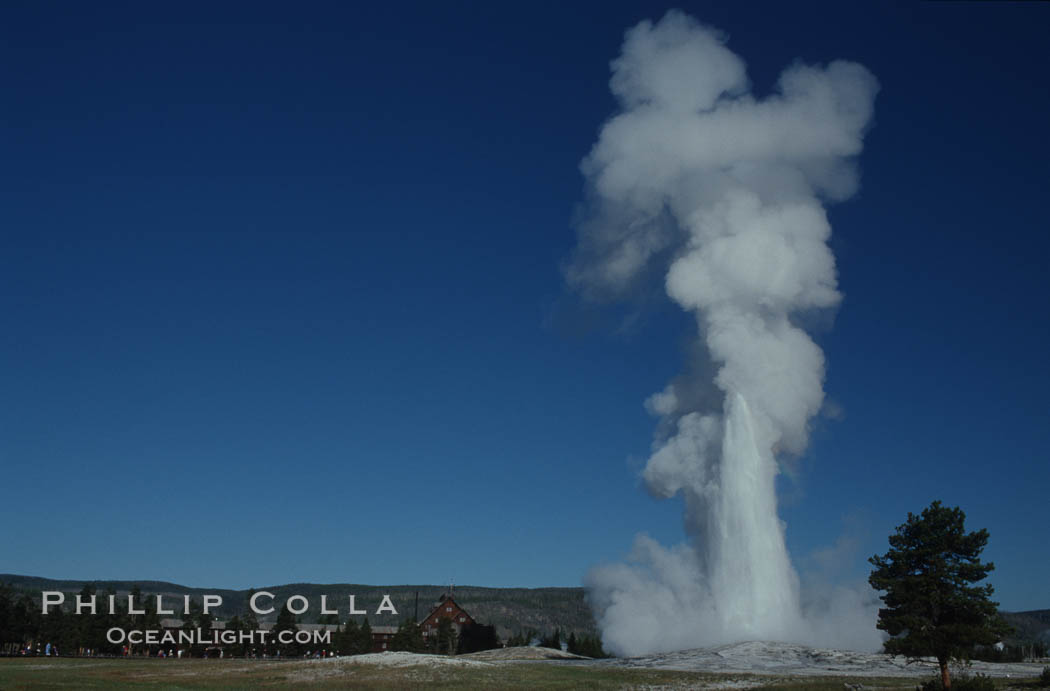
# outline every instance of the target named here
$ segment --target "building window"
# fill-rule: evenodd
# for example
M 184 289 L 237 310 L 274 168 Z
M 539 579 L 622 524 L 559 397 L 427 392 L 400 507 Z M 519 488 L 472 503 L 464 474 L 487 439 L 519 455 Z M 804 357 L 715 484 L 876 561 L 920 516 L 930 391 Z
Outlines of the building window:
M 453 609 L 449 606 L 450 607 L 446 607 L 446 611 L 449 612 L 453 611 L 451 610 Z

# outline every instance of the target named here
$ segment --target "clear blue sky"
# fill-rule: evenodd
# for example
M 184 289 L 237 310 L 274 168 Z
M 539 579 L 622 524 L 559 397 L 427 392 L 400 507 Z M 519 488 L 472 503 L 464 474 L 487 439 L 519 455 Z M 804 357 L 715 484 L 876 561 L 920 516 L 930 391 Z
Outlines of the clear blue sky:
M 819 420 L 811 449 L 781 486 L 782 513 L 795 562 L 846 535 L 844 578 L 862 577 L 892 528 L 936 498 L 965 509 L 971 527 L 988 527 L 998 597 L 1010 609 L 1048 607 L 1047 492 L 1049 487 L 1047 201 L 1050 105 L 1046 43 L 1050 5 L 983 3 L 809 4 L 507 3 L 170 3 L 8 3 L 0 11 L 0 316 L 0 526 L 0 571 L 63 578 L 161 579 L 201 586 L 244 587 L 284 582 L 463 583 L 497 586 L 577 585 L 590 565 L 619 558 L 640 530 L 668 544 L 682 539 L 680 504 L 650 500 L 636 479 L 655 429 L 641 402 L 680 370 L 690 319 L 666 301 L 653 304 L 626 330 L 617 309 L 582 306 L 566 289 L 559 269 L 574 245 L 573 210 L 584 194 L 578 164 L 615 106 L 606 83 L 625 28 L 677 6 L 726 32 L 761 95 L 792 60 L 852 59 L 866 65 L 883 85 L 862 158 L 862 192 L 831 212 L 844 304 L 819 339 L 828 359 L 827 395 L 843 409 L 841 420 Z

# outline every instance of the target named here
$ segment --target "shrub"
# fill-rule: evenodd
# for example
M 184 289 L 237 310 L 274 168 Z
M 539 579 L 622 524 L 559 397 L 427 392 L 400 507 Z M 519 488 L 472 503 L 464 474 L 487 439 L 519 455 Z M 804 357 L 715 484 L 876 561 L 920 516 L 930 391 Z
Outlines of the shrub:
M 979 673 L 971 677 L 964 674 L 959 674 L 953 675 L 951 687 L 952 691 L 994 691 L 996 687 L 991 677 Z M 939 676 L 922 684 L 920 688 L 924 691 L 943 691 L 943 686 Z

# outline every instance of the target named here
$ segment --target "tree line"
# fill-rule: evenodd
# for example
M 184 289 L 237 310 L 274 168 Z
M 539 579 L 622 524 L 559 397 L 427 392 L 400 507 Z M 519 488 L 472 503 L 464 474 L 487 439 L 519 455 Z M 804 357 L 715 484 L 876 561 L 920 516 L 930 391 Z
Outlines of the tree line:
M 542 635 L 534 629 L 529 628 L 519 632 L 510 637 L 507 642 L 507 647 L 527 646 L 536 645 L 561 651 L 563 640 L 565 644 L 565 651 L 574 654 L 594 658 L 604 658 L 610 656 L 603 650 L 600 637 L 596 634 L 581 633 L 571 632 L 566 639 L 561 629 L 557 628 L 550 634 Z
M 129 614 L 126 605 L 117 598 L 113 614 L 108 613 L 108 607 L 100 607 L 97 615 L 78 615 L 65 611 L 60 607 L 53 607 L 47 615 L 42 614 L 40 601 L 27 592 L 17 590 L 5 584 L 0 584 L 0 652 L 7 654 L 44 654 L 48 644 L 60 654 L 78 654 L 119 655 L 125 652 L 123 644 L 112 644 L 107 641 L 106 633 L 110 628 L 135 629 L 160 629 L 160 618 L 150 599 L 145 600 L 145 614 Z M 94 587 L 87 583 L 80 591 L 81 598 L 86 601 L 97 594 Z M 130 592 L 137 602 L 143 602 L 141 590 L 137 587 Z M 116 595 L 111 589 L 100 594 L 100 602 L 108 602 L 108 595 Z
M 219 647 L 205 643 L 193 645 L 110 643 L 106 636 L 110 629 L 137 630 L 161 630 L 161 616 L 156 612 L 155 598 L 144 598 L 137 586 L 129 593 L 145 614 L 129 614 L 126 598 L 115 598 L 112 615 L 107 606 L 99 605 L 97 614 L 75 614 L 68 610 L 56 605 L 43 615 L 38 597 L 0 583 L 0 655 L 45 654 L 122 656 L 127 655 L 178 655 L 200 657 L 218 654 Z M 442 618 L 435 636 L 426 639 L 416 621 L 404 620 L 388 643 L 386 650 L 424 653 L 461 654 L 499 647 L 501 643 L 494 627 L 478 624 L 455 629 L 449 619 Z M 301 621 L 285 606 L 280 606 L 267 643 L 238 642 L 221 645 L 223 656 L 292 657 L 321 652 L 295 642 L 282 644 L 276 639 L 281 631 L 299 632 Z M 322 649 L 324 654 L 355 655 L 373 652 L 375 646 L 372 627 L 367 616 L 360 624 L 351 618 L 331 631 L 330 643 Z M 215 616 L 204 613 L 199 601 L 191 600 L 188 614 L 180 613 L 182 631 L 211 631 Z M 225 622 L 223 630 L 237 633 L 258 631 L 261 625 L 255 613 L 249 607 Z M 97 595 L 99 603 L 108 603 L 112 590 L 97 593 L 92 585 L 86 584 L 78 594 L 83 602 Z M 334 614 L 319 618 L 318 624 L 338 625 Z

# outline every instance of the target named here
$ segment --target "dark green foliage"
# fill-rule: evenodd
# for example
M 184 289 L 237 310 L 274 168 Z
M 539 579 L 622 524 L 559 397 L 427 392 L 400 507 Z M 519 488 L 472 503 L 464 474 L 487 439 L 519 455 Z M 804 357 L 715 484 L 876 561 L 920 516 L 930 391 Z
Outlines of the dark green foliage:
M 570 636 L 568 643 L 567 652 L 593 658 L 602 658 L 609 657 L 602 647 L 600 638 L 595 635 L 591 635 L 583 634 L 577 637 L 574 631 Z
M 249 606 L 246 606 L 244 613 L 240 616 L 241 628 L 242 631 L 255 631 L 260 629 L 259 622 L 255 613 Z M 249 649 L 246 645 L 242 648 L 243 654 L 255 656 L 261 653 L 261 649 L 253 647 Z
M 1044 668 L 1039 678 L 1042 686 L 1046 687 L 1050 687 L 1050 666 Z
M 360 629 L 358 636 L 358 648 L 359 654 L 363 654 L 372 652 L 373 646 L 373 636 L 371 626 L 368 618 L 365 617 Z
M 372 652 L 373 644 L 371 626 L 366 618 L 360 626 L 352 619 L 348 619 L 346 625 L 341 632 L 334 633 L 332 643 L 335 650 L 341 655 L 358 655 Z
M 392 637 L 389 649 L 393 651 L 425 652 L 426 648 L 426 644 L 420 626 L 410 619 L 407 619 L 400 624 L 397 633 Z
M 337 633 L 333 638 L 333 644 L 340 655 L 358 655 L 372 652 L 373 645 L 371 625 L 366 617 L 360 626 L 351 619 L 347 619 L 347 624 L 341 633 Z
M 342 655 L 350 655 L 359 654 L 359 627 L 352 619 L 348 619 L 346 625 L 341 632 L 337 634 L 335 638 L 337 652 Z
M 14 615 L 14 605 L 13 590 L 5 584 L 0 583 L 0 652 L 9 652 L 15 652 L 17 644 L 20 643 L 20 638 L 17 634 L 16 630 L 19 624 Z
M 238 642 L 227 646 L 225 650 L 225 655 L 230 656 L 244 656 L 247 652 L 244 645 Z M 225 624 L 225 630 L 237 632 L 245 630 L 243 621 L 238 616 L 234 616 Z
M 105 633 L 110 627 L 125 624 L 117 619 L 122 616 L 122 609 L 117 614 L 109 615 L 108 605 L 110 592 L 98 594 L 93 584 L 85 584 L 79 594 L 84 602 L 89 602 L 92 595 L 97 597 L 96 615 L 75 616 L 76 650 L 89 649 L 96 653 L 100 652 L 108 654 L 115 653 L 118 647 L 109 643 L 106 639 Z M 72 647 L 69 652 L 74 652 Z
M 205 638 L 209 637 L 212 625 L 215 618 L 212 614 L 204 614 L 202 606 L 194 600 L 190 601 L 190 614 L 182 614 L 182 630 L 191 632 L 200 629 L 204 634 Z M 195 657 L 202 657 L 206 654 L 208 645 L 198 643 L 188 647 L 186 654 Z
M 529 628 L 523 631 L 519 631 L 507 639 L 507 646 L 510 647 L 531 646 L 534 640 L 539 638 L 538 632 L 535 629 Z
M 464 626 L 460 631 L 457 649 L 457 654 L 463 654 L 498 648 L 500 644 L 495 627 L 476 624 Z
M 294 642 L 294 633 L 299 631 L 297 624 L 296 617 L 287 607 L 287 600 L 283 605 L 279 607 L 277 617 L 270 640 L 274 641 L 274 647 L 279 651 L 281 656 L 298 656 L 302 653 L 300 644 Z M 292 643 L 278 643 L 278 636 L 281 631 L 289 631 L 293 632 L 291 636 Z
M 992 645 L 1009 630 L 997 613 L 997 603 L 990 600 L 993 590 L 991 585 L 972 585 L 982 580 L 994 569 L 994 564 L 981 562 L 979 557 L 989 538 L 987 530 L 966 533 L 964 529 L 965 514 L 958 508 L 948 508 L 935 501 L 919 515 L 909 513 L 908 518 L 889 538 L 891 549 L 884 555 L 869 559 L 874 568 L 868 580 L 873 588 L 884 593 L 881 597 L 886 607 L 879 610 L 878 628 L 893 636 L 885 644 L 886 652 L 911 657 L 933 656 L 939 661 L 945 686 L 951 686 L 947 665 L 950 659 L 967 659 L 977 645 Z
M 434 652 L 441 654 L 450 655 L 455 653 L 457 646 L 457 637 L 451 621 L 448 617 L 442 617 L 439 621 L 437 633 L 434 637 Z

